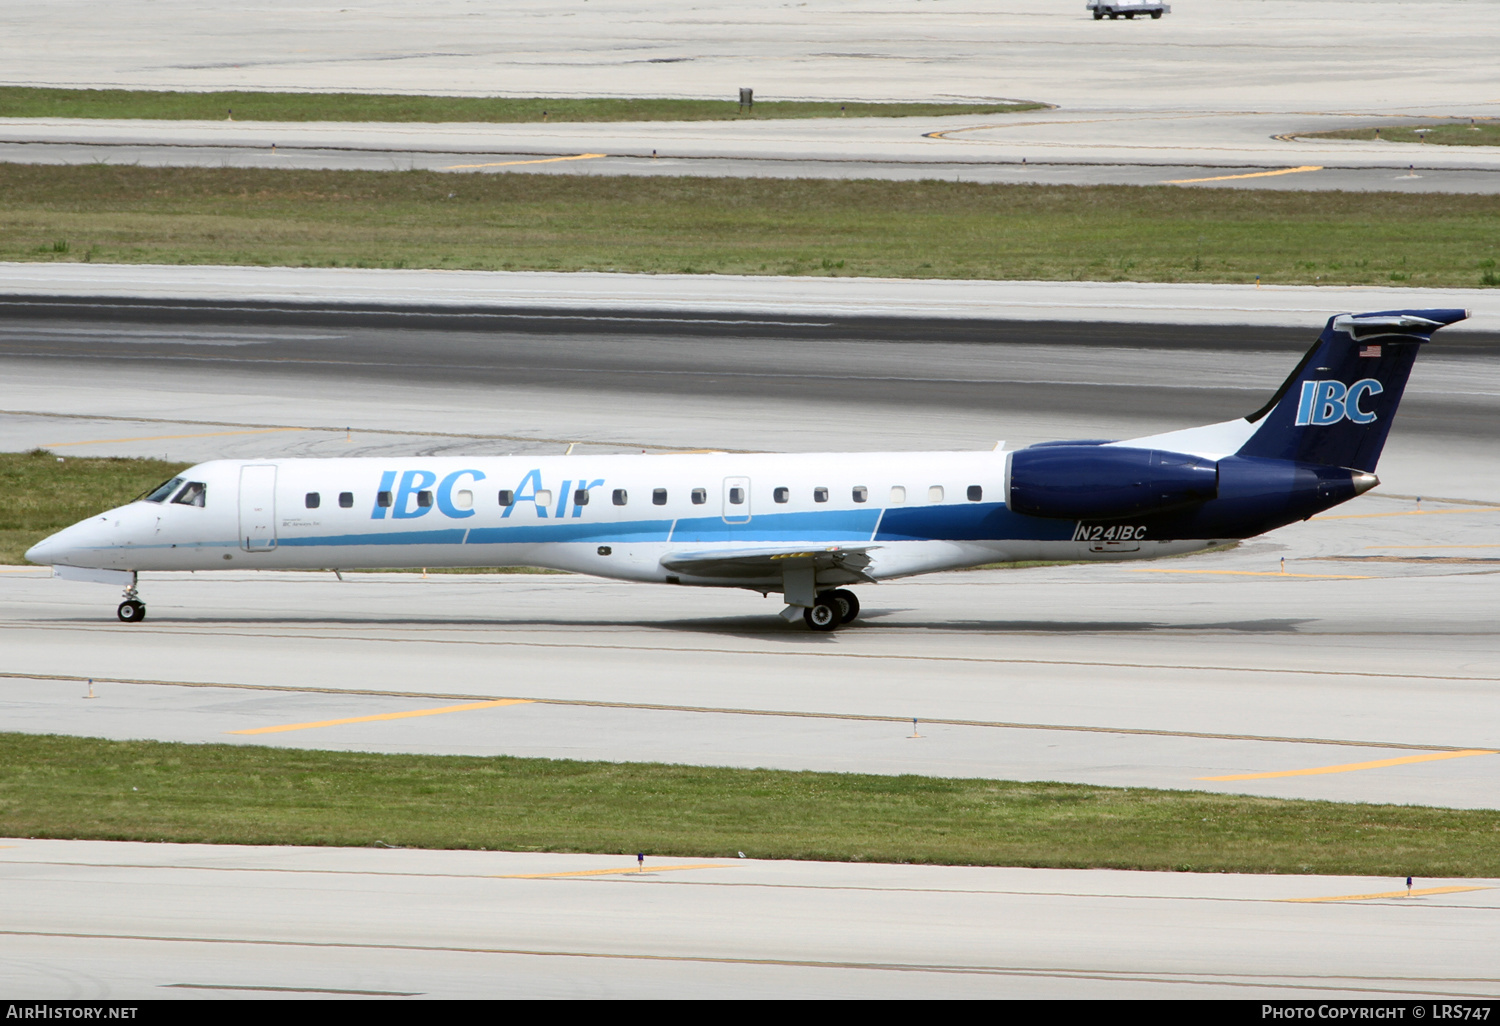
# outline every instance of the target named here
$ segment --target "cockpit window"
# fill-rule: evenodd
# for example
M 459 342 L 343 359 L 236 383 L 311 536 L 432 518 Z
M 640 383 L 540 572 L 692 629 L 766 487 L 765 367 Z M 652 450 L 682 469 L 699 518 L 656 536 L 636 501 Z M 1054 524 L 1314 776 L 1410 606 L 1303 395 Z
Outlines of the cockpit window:
M 159 503 L 165 502 L 183 483 L 185 479 L 178 477 L 174 477 L 151 491 L 144 496 L 144 501 Z
M 180 504 L 201 507 L 205 507 L 206 493 L 206 485 L 201 482 L 189 482 L 176 497 L 172 500 L 174 504 Z

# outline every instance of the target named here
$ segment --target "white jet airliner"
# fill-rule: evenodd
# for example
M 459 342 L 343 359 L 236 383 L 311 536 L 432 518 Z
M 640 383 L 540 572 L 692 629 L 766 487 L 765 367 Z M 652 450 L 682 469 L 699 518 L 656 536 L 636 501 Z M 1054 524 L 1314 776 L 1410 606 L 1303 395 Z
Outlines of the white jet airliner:
M 1408 310 L 1337 315 L 1268 404 L 1248 417 L 1142 438 L 1041 443 L 1018 451 L 771 454 L 705 454 L 416 459 L 403 458 L 222 460 L 202 463 L 134 501 L 53 534 L 27 552 L 29 561 L 53 565 L 55 576 L 123 585 L 119 619 L 138 623 L 146 614 L 136 586 L 139 571 L 533 566 L 643 582 L 734 588 L 785 595 L 784 617 L 826 632 L 854 619 L 860 609 L 851 585 L 1000 561 L 1142 559 L 1188 553 L 1268 531 L 1341 503 L 1378 483 L 1373 472 L 1417 352 L 1436 329 L 1466 318 L 1464 310 Z

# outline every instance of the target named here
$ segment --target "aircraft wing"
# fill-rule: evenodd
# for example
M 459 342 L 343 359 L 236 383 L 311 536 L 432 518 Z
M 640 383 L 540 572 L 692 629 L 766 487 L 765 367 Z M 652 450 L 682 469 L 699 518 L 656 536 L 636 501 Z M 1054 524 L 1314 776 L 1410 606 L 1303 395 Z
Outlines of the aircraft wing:
M 699 577 L 758 579 L 780 575 L 789 570 L 814 570 L 841 569 L 860 579 L 874 581 L 862 572 L 872 562 L 868 552 L 880 546 L 791 547 L 680 552 L 668 554 L 661 559 L 661 565 L 668 570 Z

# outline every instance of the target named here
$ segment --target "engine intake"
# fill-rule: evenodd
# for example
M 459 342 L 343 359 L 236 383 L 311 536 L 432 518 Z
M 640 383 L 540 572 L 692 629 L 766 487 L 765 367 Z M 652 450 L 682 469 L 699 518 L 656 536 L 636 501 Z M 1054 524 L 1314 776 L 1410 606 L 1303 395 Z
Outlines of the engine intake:
M 1157 450 L 1081 445 L 1029 448 L 1012 453 L 1006 499 L 1008 507 L 1015 512 L 1040 517 L 1093 520 L 1122 518 L 1164 511 L 1213 499 L 1218 493 L 1218 470 L 1217 463 L 1190 455 Z

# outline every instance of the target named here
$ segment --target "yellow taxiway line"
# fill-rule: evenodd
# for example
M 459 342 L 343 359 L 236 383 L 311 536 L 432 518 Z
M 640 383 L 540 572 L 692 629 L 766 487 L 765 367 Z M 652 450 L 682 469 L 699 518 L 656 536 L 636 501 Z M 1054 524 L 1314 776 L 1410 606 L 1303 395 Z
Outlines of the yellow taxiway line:
M 1323 166 L 1302 166 L 1268 171 L 1186 179 L 1164 181 L 1163 184 L 1184 184 L 1277 176 L 1322 170 Z
M 720 864 L 687 864 L 683 865 L 661 866 L 644 869 L 634 866 L 615 868 L 546 873 L 496 875 L 491 878 L 499 879 L 535 879 L 613 875 L 632 875 L 643 872 L 657 872 L 723 868 Z
M 1340 773 L 1472 756 L 1500 754 L 1492 750 L 1462 750 L 1451 752 L 1443 752 L 1363 762 L 1285 771 L 1205 777 L 1195 778 L 1204 781 L 1234 781 L 1279 778 Z
M 1403 890 L 1388 892 L 1336 896 L 1278 899 L 1284 902 L 1303 903 L 1339 902 L 1422 896 L 1440 894 L 1457 893 L 1493 889 L 1488 886 L 1449 886 L 1441 887 L 1415 889 L 1409 892 Z
M 45 448 L 52 448 L 81 445 L 180 439 L 269 433 L 311 430 L 303 427 L 280 427 L 264 429 L 187 434 L 178 434 L 66 442 L 46 444 Z
M 256 735 L 352 724 L 426 716 L 520 704 L 534 704 L 530 699 L 501 699 L 495 700 L 434 708 L 313 722 L 272 726 L 224 732 L 239 735 Z
M 1154 568 L 1128 568 L 1126 572 L 1147 573 L 1225 575 L 1246 576 L 1262 576 L 1296 578 L 1342 579 L 1377 579 L 1370 575 L 1345 575 L 1290 573 L 1278 571 L 1209 570 Z
M 487 163 L 454 165 L 446 167 L 443 170 L 473 169 L 490 167 L 527 165 L 602 158 L 609 154 L 595 153 L 583 153 L 585 154 L 538 159 Z

